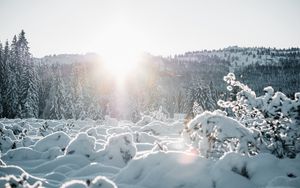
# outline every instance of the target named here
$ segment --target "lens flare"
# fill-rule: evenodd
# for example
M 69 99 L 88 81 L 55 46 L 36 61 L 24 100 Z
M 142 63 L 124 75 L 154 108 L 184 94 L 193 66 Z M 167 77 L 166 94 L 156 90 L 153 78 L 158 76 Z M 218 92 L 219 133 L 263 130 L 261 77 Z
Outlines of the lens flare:
M 134 74 L 138 66 L 137 66 L 141 56 L 142 52 L 140 51 L 141 47 L 140 40 L 141 36 L 137 30 L 132 26 L 128 24 L 124 23 L 119 23 L 117 22 L 107 27 L 104 33 L 105 38 L 102 42 L 103 49 L 99 51 L 106 73 L 111 75 L 115 80 L 121 81 L 127 78 L 130 74 Z

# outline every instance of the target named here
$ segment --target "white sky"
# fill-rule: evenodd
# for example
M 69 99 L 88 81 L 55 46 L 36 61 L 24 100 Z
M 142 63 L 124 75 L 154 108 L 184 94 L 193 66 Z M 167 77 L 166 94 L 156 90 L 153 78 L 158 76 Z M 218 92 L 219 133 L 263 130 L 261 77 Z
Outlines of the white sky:
M 79 53 L 96 52 L 100 53 L 107 48 L 118 51 L 124 48 L 136 49 L 158 55 L 169 55 L 189 51 L 207 49 L 217 49 L 233 45 L 244 46 L 287 47 L 300 46 L 300 0 L 176 0 L 56 0 L 0 0 L 0 39 L 3 44 L 7 38 L 10 42 L 14 34 L 18 34 L 22 28 L 26 31 L 33 55 L 39 57 L 50 54 L 69 53 Z

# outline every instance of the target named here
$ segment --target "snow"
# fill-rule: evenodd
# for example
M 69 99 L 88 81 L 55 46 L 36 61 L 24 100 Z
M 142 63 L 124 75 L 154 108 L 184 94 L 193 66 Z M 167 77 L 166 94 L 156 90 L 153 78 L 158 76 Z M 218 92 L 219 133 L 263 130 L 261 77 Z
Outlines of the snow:
M 237 121 L 232 118 L 228 117 L 225 116 L 225 114 L 219 111 L 209 112 L 210 111 L 205 111 L 205 112 L 197 116 L 188 124 L 188 128 L 191 129 L 196 129 L 197 126 L 201 126 L 204 131 L 203 132 L 207 133 L 211 132 L 213 128 L 217 128 L 218 129 L 220 133 L 218 136 L 220 139 L 224 139 L 230 137 L 238 137 L 240 138 L 245 136 L 251 134 L 251 130 L 248 129 L 241 124 Z
M 234 187 L 257 188 L 265 187 L 270 188 L 288 187 L 297 188 L 300 184 L 300 155 L 293 159 L 286 158 L 280 159 L 268 153 L 261 153 L 254 156 L 246 155 L 237 150 L 227 151 L 219 158 L 206 158 L 203 154 L 205 139 L 199 128 L 203 128 L 206 133 L 214 133 L 215 130 L 220 131 L 216 138 L 223 140 L 234 137 L 248 142 L 253 141 L 251 135 L 253 131 L 234 119 L 226 116 L 224 112 L 219 111 L 209 112 L 205 111 L 194 118 L 187 126 L 194 134 L 199 136 L 195 148 L 192 143 L 187 141 L 184 137 L 189 137 L 190 133 L 184 132 L 183 119 L 178 116 L 174 119 L 170 119 L 162 121 L 147 117 L 136 123 L 121 121 L 108 117 L 104 121 L 82 120 L 76 121 L 72 120 L 74 126 L 71 130 L 62 129 L 71 120 L 38 120 L 32 119 L 16 120 L 0 119 L 0 127 L 3 132 L 1 143 L 0 187 L 5 187 L 6 184 L 15 185 L 19 187 L 29 187 L 42 185 L 46 187 L 88 187 L 113 188 L 117 187 L 124 188 L 171 188 L 175 187 L 190 188 L 196 187 L 219 188 L 230 188 Z M 29 141 L 25 145 L 21 144 L 12 149 L 13 142 L 20 142 L 23 125 L 28 130 L 25 136 Z M 44 136 L 39 134 L 40 129 L 45 124 L 49 125 Z M 203 149 L 198 150 L 199 143 Z
M 90 136 L 86 133 L 85 132 L 81 132 L 70 142 L 66 148 L 65 153 L 67 155 L 80 155 L 92 160 L 95 159 L 96 150 L 95 149 L 95 141 L 96 141 L 94 137 Z
M 211 183 L 212 181 L 209 174 L 204 172 L 208 170 L 210 166 L 210 161 L 194 156 L 190 156 L 184 153 L 178 153 L 172 152 L 168 153 L 162 152 L 157 152 L 141 157 L 132 161 L 127 167 L 121 170 L 117 176 L 115 181 L 119 184 L 129 184 L 140 185 L 146 187 L 211 187 Z M 196 174 L 200 174 L 201 172 L 201 176 L 197 176 Z
M 117 186 L 110 180 L 105 177 L 101 176 L 97 176 L 96 178 L 91 181 L 90 180 L 85 182 L 84 181 L 76 180 L 69 181 L 63 184 L 62 187 L 63 188 L 117 188 Z
M 38 151 L 42 152 L 47 151 L 52 148 L 54 147 L 58 147 L 61 149 L 62 149 L 66 148 L 67 145 L 70 141 L 70 137 L 65 133 L 60 131 L 51 134 L 43 138 L 36 142 L 34 146 L 32 147 L 37 151 Z
M 100 161 L 105 164 L 118 167 L 124 167 L 135 155 L 137 150 L 134 141 L 133 143 L 133 138 L 131 134 L 127 133 L 123 133 L 125 134 L 113 135 L 107 139 L 108 140 L 103 150 L 99 151 L 100 157 L 96 160 Z

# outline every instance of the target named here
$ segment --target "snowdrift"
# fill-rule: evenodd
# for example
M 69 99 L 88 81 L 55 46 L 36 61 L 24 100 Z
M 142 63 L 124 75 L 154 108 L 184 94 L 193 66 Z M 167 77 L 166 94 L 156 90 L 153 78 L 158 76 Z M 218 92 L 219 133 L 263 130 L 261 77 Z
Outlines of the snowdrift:
M 181 135 L 184 130 L 183 120 L 179 119 L 163 122 L 145 117 L 144 122 L 131 123 L 108 118 L 104 121 L 45 120 L 33 119 L 13 119 L 0 119 L 1 136 L 0 187 L 10 186 L 15 187 L 98 187 L 113 188 L 117 187 L 124 188 L 171 188 L 175 187 L 188 188 L 198 187 L 217 188 L 247 187 L 252 188 L 269 187 L 300 187 L 300 155 L 293 159 L 279 159 L 270 154 L 260 154 L 253 157 L 235 152 L 228 152 L 219 159 L 205 158 L 200 155 L 201 150 L 197 150 Z M 244 127 L 239 122 L 217 111 L 215 112 L 206 112 L 194 118 L 187 126 L 192 129 L 202 126 L 208 133 L 213 127 L 223 131 L 218 138 L 223 139 L 233 136 L 251 141 L 247 136 L 252 130 Z M 59 129 L 70 123 L 75 124 L 71 130 L 65 130 Z M 40 135 L 40 130 L 46 123 L 49 128 L 44 130 L 44 136 Z M 23 133 L 26 128 L 27 132 Z

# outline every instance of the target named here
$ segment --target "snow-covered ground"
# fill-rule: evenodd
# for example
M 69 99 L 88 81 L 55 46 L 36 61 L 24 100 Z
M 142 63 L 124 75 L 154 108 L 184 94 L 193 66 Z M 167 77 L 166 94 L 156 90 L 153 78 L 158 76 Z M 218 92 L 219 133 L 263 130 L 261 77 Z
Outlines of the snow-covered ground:
M 106 117 L 104 121 L 84 120 L 52 120 L 30 119 L 0 119 L 0 132 L 1 136 L 0 145 L 1 152 L 0 171 L 0 187 L 7 185 L 23 187 L 37 186 L 52 187 L 98 187 L 143 188 L 200 188 L 233 188 L 240 187 L 247 188 L 276 187 L 295 188 L 300 187 L 300 158 L 299 153 L 295 159 L 279 159 L 270 154 L 261 154 L 251 157 L 236 153 L 229 153 L 217 160 L 203 158 L 188 145 L 181 133 L 184 127 L 183 120 L 179 118 L 162 122 L 146 117 L 136 124 L 128 121 L 118 121 L 112 118 Z

